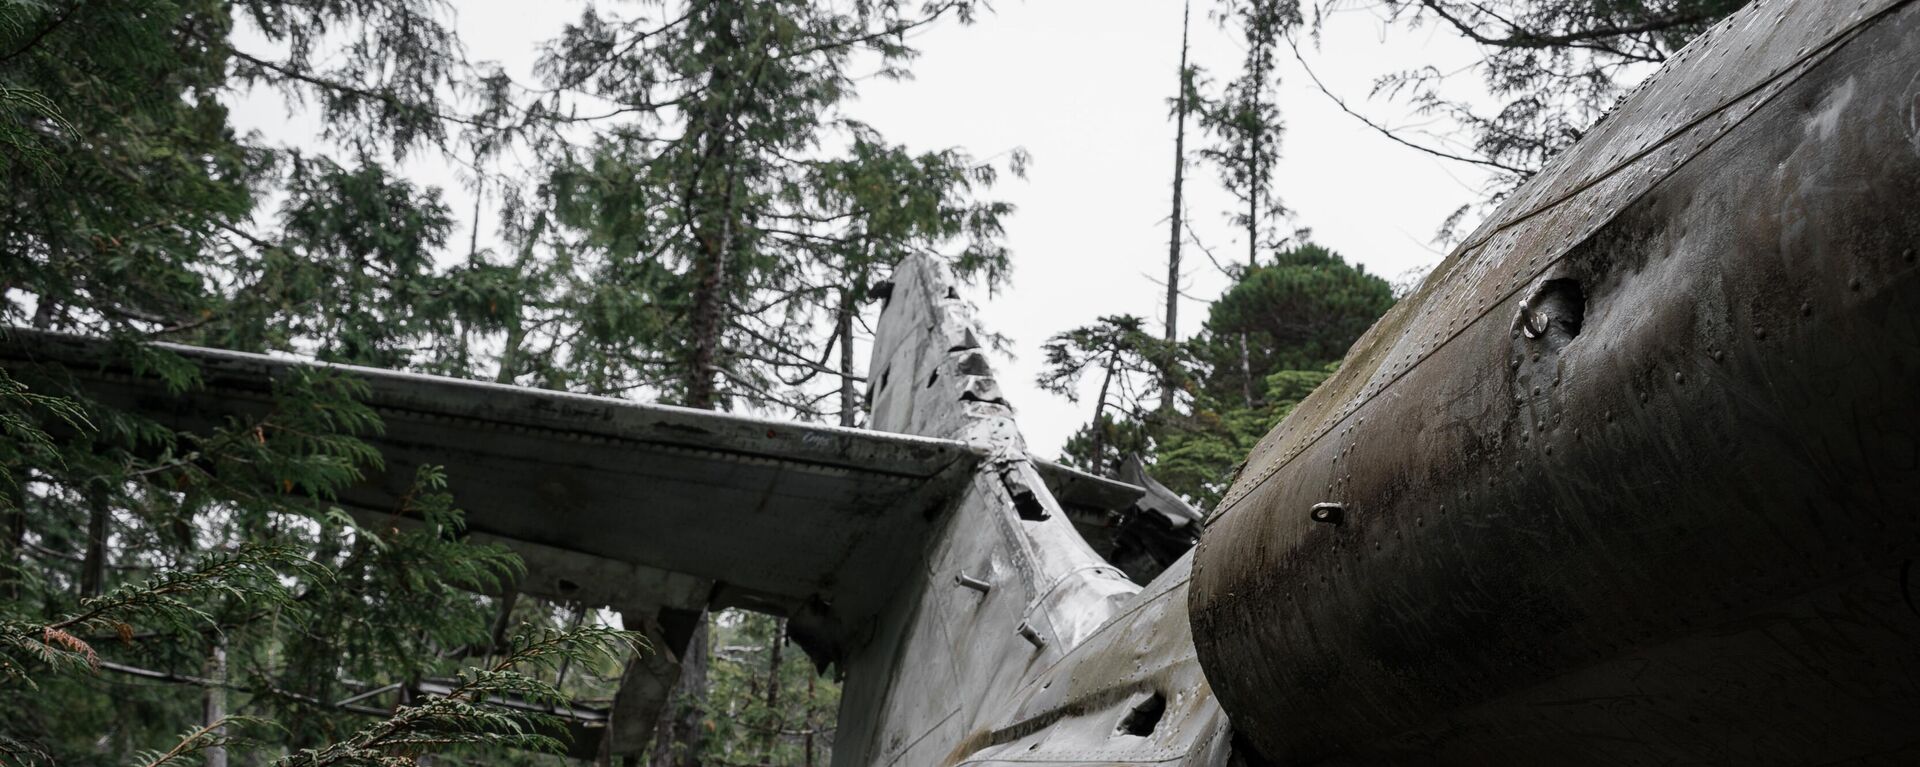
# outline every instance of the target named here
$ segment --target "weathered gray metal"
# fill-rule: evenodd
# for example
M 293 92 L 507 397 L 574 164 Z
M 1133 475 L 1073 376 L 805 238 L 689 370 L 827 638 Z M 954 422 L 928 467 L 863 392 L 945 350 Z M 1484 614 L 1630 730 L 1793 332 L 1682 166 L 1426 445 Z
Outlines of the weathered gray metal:
M 840 765 L 1041 764 L 1218 764 L 1225 751 L 1225 719 L 1208 692 L 1186 632 L 1183 559 L 1144 592 L 1090 548 L 1038 476 L 1044 464 L 1030 460 L 1009 406 L 999 397 L 972 318 L 940 264 L 913 258 L 897 269 L 880 316 L 871 366 L 873 427 L 964 441 L 990 456 L 957 496 L 913 581 L 903 583 L 871 633 L 848 647 L 841 661 L 847 672 L 834 759 Z M 960 580 L 962 575 L 989 583 L 984 593 Z
M 1469 764 L 1789 764 L 1920 761 L 1920 615 L 1913 594 L 1920 537 L 1920 125 L 1920 6 L 1890 0 L 1782 3 L 1752 4 L 1689 46 L 1514 198 L 1354 347 L 1340 372 L 1261 443 L 1210 524 L 1195 560 L 1190 606 L 1199 656 L 1234 723 L 1266 757 L 1284 765 L 1337 761 Z M 1335 519 L 1315 521 L 1313 507 L 1340 503 Z
M 946 498 L 946 486 L 963 480 L 982 455 L 955 441 L 781 421 L 457 379 L 181 346 L 165 346 L 198 366 L 205 385 L 180 395 L 168 394 L 153 375 L 137 376 L 102 341 L 10 328 L 0 346 L 0 360 L 9 365 L 59 366 L 107 404 L 131 408 L 173 427 L 204 431 L 234 414 L 266 412 L 273 383 L 301 369 L 328 368 L 367 383 L 367 402 L 383 419 L 384 433 L 370 436 L 384 454 L 384 472 L 342 493 L 343 505 L 385 518 L 398 508 L 420 464 L 444 465 L 474 534 L 510 544 L 527 558 L 532 570 L 521 592 L 629 609 L 665 606 L 698 610 L 715 603 L 791 612 L 812 600 L 875 606 L 890 595 L 889 583 L 910 568 Z

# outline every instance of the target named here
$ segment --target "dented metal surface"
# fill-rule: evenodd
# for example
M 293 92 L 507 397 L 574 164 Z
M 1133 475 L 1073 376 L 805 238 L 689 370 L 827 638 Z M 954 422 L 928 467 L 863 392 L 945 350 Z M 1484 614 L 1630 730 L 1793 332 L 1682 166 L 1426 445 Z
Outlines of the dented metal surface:
M 1197 648 L 1224 706 L 1257 749 L 1276 763 L 1803 763 L 1920 759 L 1920 613 L 1912 608 L 1910 575 L 1920 547 L 1920 268 L 1920 5 L 1877 2 L 1757 2 L 1687 48 L 1513 200 L 1353 348 L 1340 373 L 1262 442 L 1201 540 L 1190 594 Z

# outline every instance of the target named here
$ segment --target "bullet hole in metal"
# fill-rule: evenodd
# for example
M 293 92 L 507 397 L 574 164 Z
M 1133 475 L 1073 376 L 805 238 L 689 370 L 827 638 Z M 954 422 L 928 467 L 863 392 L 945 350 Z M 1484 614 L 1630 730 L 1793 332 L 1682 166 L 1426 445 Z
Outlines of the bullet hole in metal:
M 956 288 L 953 286 L 948 286 L 946 292 L 946 299 L 952 300 L 960 298 Z
M 937 371 L 934 371 L 930 376 L 926 384 L 927 388 L 932 388 L 937 382 L 939 375 Z
M 1167 702 L 1162 694 L 1155 692 L 1151 696 L 1132 707 L 1119 723 L 1117 732 L 1139 737 L 1151 736 L 1164 716 Z

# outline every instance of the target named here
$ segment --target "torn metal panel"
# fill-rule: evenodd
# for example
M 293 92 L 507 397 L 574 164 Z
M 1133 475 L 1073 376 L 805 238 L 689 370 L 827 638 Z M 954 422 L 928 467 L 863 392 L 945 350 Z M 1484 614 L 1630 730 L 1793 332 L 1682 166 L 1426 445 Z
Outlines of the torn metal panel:
M 1103 514 L 1120 514 L 1142 495 L 1140 488 L 1027 458 L 1009 403 L 999 400 L 991 369 L 973 341 L 979 335 L 943 266 L 929 258 L 912 258 L 896 270 L 874 347 L 873 426 L 965 440 L 993 457 L 961 492 L 925 554 L 924 568 L 883 613 L 870 639 L 851 649 L 835 755 L 837 765 L 931 765 L 996 761 L 1011 737 L 1061 738 L 1061 749 L 1019 758 L 1043 763 L 1112 764 L 1156 761 L 1218 735 L 1222 718 L 1204 688 L 1182 626 L 1155 631 L 1144 624 L 1110 634 L 1112 644 L 1092 640 L 1140 601 L 1139 588 L 1083 541 L 1057 494 Z M 1045 702 L 1024 709 L 1022 702 L 1049 684 L 1042 676 L 1103 662 L 1118 665 L 1124 656 L 1174 675 L 1157 721 L 1135 715 L 1132 735 L 1118 720 L 1155 705 L 1144 684 L 1125 694 L 1104 690 L 1066 699 L 1050 693 Z M 1100 712 L 1073 719 L 1063 713 L 1088 709 L 1092 697 L 1099 698 Z M 1154 604 L 1184 610 L 1184 601 L 1163 594 Z M 1114 709 L 1115 721 L 1088 725 L 1108 709 Z M 1160 617 L 1164 610 L 1135 610 Z

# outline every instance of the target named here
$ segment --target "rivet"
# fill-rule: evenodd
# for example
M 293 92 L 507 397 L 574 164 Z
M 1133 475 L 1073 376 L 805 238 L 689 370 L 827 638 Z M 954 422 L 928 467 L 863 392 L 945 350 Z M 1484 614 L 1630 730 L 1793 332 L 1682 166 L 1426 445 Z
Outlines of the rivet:
M 1724 360 L 1724 351 L 1722 350 L 1716 349 L 1711 351 L 1710 355 L 1714 361 L 1718 362 Z
M 1755 339 L 1765 339 L 1767 334 L 1765 328 L 1761 327 L 1755 327 L 1752 332 Z
M 1801 315 L 1809 317 L 1813 314 L 1813 304 L 1809 301 L 1805 301 L 1801 307 Z
M 1849 282 L 1849 288 L 1854 291 L 1859 291 L 1862 287 L 1862 282 L 1859 277 L 1852 277 Z
M 1676 372 L 1674 375 L 1674 379 L 1677 384 L 1684 383 L 1684 372 Z

